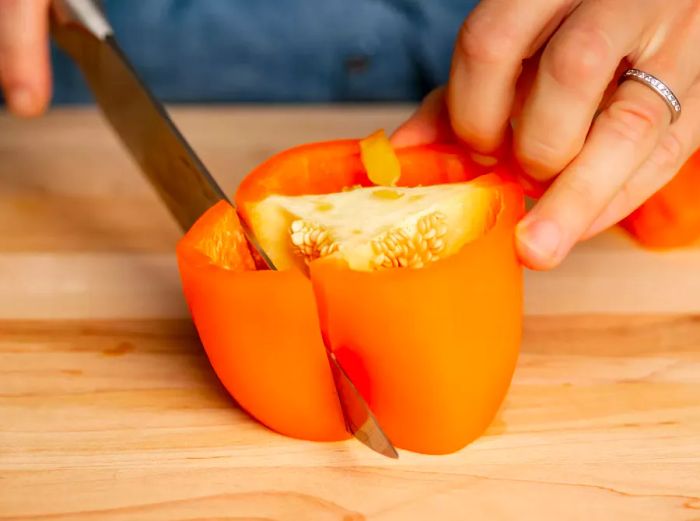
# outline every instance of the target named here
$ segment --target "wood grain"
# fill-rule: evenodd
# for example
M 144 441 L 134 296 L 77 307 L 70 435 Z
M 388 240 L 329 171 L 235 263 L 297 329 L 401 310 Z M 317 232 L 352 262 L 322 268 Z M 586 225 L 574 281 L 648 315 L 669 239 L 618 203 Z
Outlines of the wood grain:
M 182 301 L 173 256 L 178 230 L 93 111 L 68 109 L 31 123 L 0 119 L 0 520 L 358 520 L 463 519 L 700 520 L 700 247 L 664 254 L 643 252 L 618 233 L 607 234 L 581 246 L 563 267 L 550 274 L 528 274 L 524 342 L 514 382 L 502 411 L 485 436 L 459 453 L 438 458 L 402 452 L 399 462 L 388 462 L 354 442 L 323 444 L 288 439 L 267 430 L 242 412 L 221 388 L 204 357 Z M 231 191 L 242 173 L 273 151 L 303 141 L 364 134 L 383 124 L 391 128 L 408 112 L 409 107 L 287 108 L 186 108 L 175 111 L 176 119 L 217 175 Z

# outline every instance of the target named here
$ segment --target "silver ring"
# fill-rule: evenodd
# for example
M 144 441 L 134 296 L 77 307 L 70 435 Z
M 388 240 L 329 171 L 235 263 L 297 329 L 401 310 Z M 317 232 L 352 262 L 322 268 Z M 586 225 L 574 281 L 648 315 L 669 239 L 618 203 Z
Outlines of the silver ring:
M 671 112 L 671 123 L 673 123 L 681 116 L 681 104 L 670 88 L 664 83 L 653 75 L 634 68 L 631 68 L 626 71 L 620 79 L 620 83 L 626 80 L 632 80 L 647 86 L 654 90 L 665 101 Z

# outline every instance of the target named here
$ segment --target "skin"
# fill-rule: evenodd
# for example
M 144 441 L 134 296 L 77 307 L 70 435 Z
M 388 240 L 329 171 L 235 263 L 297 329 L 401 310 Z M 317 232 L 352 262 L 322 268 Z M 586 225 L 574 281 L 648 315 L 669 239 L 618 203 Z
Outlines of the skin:
M 49 0 L 0 0 L 0 82 L 10 111 L 20 117 L 39 116 L 46 108 L 50 99 L 51 87 L 51 78 L 49 62 L 48 23 L 48 12 Z
M 398 129 L 392 138 L 396 146 L 423 144 L 454 137 L 481 154 L 496 155 L 511 147 L 524 170 L 523 185 L 544 192 L 535 206 L 519 224 L 516 233 L 519 256 L 532 269 L 551 269 L 560 263 L 576 243 L 594 235 L 621 220 L 666 183 L 700 144 L 700 27 L 700 0 L 666 0 L 483 0 L 465 21 L 456 42 L 448 85 L 430 94 L 415 114 Z M 0 0 L 0 83 L 12 113 L 25 117 L 41 115 L 49 102 L 51 85 L 48 51 L 48 0 Z M 683 106 L 683 116 L 671 126 L 670 112 L 664 101 L 649 88 L 631 81 L 616 85 L 620 73 L 631 66 L 650 72 L 671 87 Z

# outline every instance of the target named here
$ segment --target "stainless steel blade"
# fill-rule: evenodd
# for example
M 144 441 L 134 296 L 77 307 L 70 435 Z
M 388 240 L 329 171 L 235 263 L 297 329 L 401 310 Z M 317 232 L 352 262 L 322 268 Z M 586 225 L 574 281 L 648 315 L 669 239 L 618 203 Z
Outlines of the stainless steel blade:
M 328 357 L 330 362 L 332 372 L 347 429 L 357 439 L 373 450 L 389 458 L 398 459 L 399 455 L 365 401 L 351 380 L 338 361 L 335 355 L 326 344 Z
M 187 230 L 204 212 L 220 200 L 230 201 L 174 124 L 162 105 L 139 78 L 115 41 L 111 28 L 96 4 L 90 0 L 66 0 L 53 2 L 52 35 L 57 43 L 77 63 L 106 118 L 183 230 Z M 246 223 L 241 219 L 247 239 L 268 267 L 274 268 L 272 261 L 260 246 Z
M 139 78 L 115 41 L 112 29 L 95 0 L 52 0 L 52 34 L 56 42 L 79 66 L 104 115 L 182 228 L 186 230 L 208 209 L 219 201 L 226 200 L 234 207 L 174 124 L 161 104 Z M 326 343 L 332 373 L 348 430 L 360 441 L 376 452 L 396 459 L 398 454 L 357 389 L 340 365 Z M 270 269 L 274 269 L 273 263 L 260 246 L 244 219 L 240 220 L 249 242 Z

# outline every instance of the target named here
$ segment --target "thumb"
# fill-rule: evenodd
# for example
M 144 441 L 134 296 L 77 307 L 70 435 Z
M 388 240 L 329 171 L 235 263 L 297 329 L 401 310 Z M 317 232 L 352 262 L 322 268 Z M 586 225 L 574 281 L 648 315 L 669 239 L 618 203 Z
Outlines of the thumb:
M 391 142 L 397 148 L 421 145 L 439 142 L 449 142 L 455 140 L 450 125 L 444 95 L 444 87 L 439 87 L 428 94 L 418 108 L 391 136 Z

